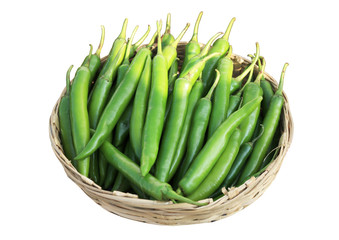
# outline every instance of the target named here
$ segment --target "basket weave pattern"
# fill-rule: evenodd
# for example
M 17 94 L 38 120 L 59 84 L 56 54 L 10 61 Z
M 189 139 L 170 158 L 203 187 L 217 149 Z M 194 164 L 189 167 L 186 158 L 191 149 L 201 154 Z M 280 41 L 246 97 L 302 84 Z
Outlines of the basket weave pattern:
M 65 93 L 65 88 L 54 107 L 50 117 L 49 126 L 49 134 L 53 150 L 63 167 L 68 177 L 74 182 L 91 198 L 98 204 L 108 211 L 120 216 L 137 221 L 155 224 L 172 225 L 179 225 L 199 223 L 212 222 L 229 216 L 241 210 L 249 205 L 261 196 L 274 179 L 279 170 L 285 155 L 291 143 L 293 135 L 293 123 L 288 101 L 284 92 L 283 94 L 285 101 L 283 108 L 281 130 L 283 135 L 279 152 L 276 157 L 258 177 L 253 177 L 237 188 L 223 189 L 224 196 L 217 200 L 207 199 L 203 200 L 210 204 L 200 207 L 194 205 L 183 203 L 174 204 L 170 201 L 166 202 L 142 199 L 139 199 L 137 195 L 116 191 L 112 192 L 104 190 L 90 179 L 79 174 L 68 159 L 64 155 L 62 146 L 59 136 L 59 128 L 58 109 L 61 98 Z M 251 62 L 237 55 L 232 55 L 232 59 L 234 63 L 234 69 L 235 75 Z M 179 60 L 179 70 L 182 63 L 186 42 L 180 42 L 177 49 Z M 265 73 L 265 78 L 272 83 L 273 88 L 277 89 L 277 82 L 269 75 Z

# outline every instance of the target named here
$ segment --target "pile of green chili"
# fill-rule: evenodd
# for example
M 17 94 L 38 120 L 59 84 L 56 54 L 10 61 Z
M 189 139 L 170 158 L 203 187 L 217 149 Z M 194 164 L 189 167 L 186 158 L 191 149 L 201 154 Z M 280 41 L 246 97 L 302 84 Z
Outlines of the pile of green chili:
M 204 205 L 200 200 L 207 198 L 217 198 L 222 196 L 221 189 L 240 185 L 269 165 L 279 149 L 279 142 L 281 135 L 281 115 L 284 99 L 282 94 L 285 71 L 288 64 L 284 65 L 278 88 L 274 89 L 264 75 L 266 60 L 260 54 L 258 42 L 250 64 L 235 74 L 232 54 L 233 48 L 228 41 L 235 18 L 232 18 L 224 33 L 216 33 L 202 48 L 198 41 L 198 31 L 203 12 L 200 12 L 196 21 L 191 39 L 185 46 L 184 56 L 179 59 L 177 47 L 191 24 L 186 24 L 178 37 L 171 34 L 171 15 L 168 13 L 164 33 L 162 33 L 162 21 L 157 22 L 156 29 L 148 44 L 142 45 L 150 31 L 150 25 L 142 37 L 134 43 L 133 42 L 139 26 L 135 27 L 130 37 L 126 39 L 128 20 L 124 20 L 121 32 L 114 42 L 105 61 L 101 61 L 100 54 L 104 43 L 105 31 L 103 25 L 99 46 L 96 52 L 92 53 L 93 48 L 90 44 L 90 51 L 76 72 L 72 82 L 70 76 L 73 65 L 68 69 L 66 76 L 66 92 L 59 104 L 60 137 L 65 155 L 79 173 L 89 178 L 107 191 L 120 191 L 134 193 L 141 198 L 182 202 L 198 205 Z

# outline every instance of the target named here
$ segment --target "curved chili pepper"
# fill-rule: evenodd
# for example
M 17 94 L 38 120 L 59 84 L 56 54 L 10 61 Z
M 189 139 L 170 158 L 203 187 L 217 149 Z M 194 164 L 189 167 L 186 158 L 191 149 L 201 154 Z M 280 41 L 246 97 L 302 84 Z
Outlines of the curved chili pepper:
M 153 58 L 152 69 L 152 80 L 149 97 L 148 107 L 145 122 L 142 139 L 142 149 L 140 161 L 141 172 L 144 177 L 150 170 L 155 162 L 158 155 L 159 145 L 163 129 L 167 98 L 168 94 L 168 86 L 167 63 L 162 51 L 161 44 L 158 44 L 157 55 Z M 161 42 L 160 38 L 161 22 L 157 22 L 158 42 Z
M 209 51 L 208 54 L 217 53 L 221 54 L 212 58 L 207 62 L 205 67 L 202 73 L 202 79 L 204 86 L 204 88 L 205 94 L 211 86 L 215 77 L 215 69 L 217 65 L 217 63 L 221 57 L 223 55 L 228 51 L 229 47 L 229 43 L 228 41 L 229 37 L 233 24 L 236 19 L 232 18 L 224 34 L 221 38 L 217 39 Z
M 262 100 L 262 97 L 258 97 L 245 105 L 237 111 L 235 112 L 219 126 L 218 130 L 214 133 L 201 150 L 193 162 L 184 176 L 179 183 L 179 187 L 178 192 L 181 192 L 186 195 L 190 195 L 200 184 L 210 171 L 223 152 L 230 137 L 233 132 L 244 119 L 259 105 Z
M 145 33 L 136 43 L 132 44 L 129 54 L 129 58 L 132 58 L 135 54 L 135 53 L 137 50 L 141 45 L 147 37 L 148 36 L 151 29 L 150 25 L 148 25 L 147 31 Z
M 88 69 L 90 58 L 89 56 L 87 63 L 85 65 L 78 68 L 72 83 L 70 94 L 70 111 L 71 127 L 74 146 L 77 155 L 84 149 L 90 138 L 90 130 L 88 113 L 87 109 L 88 93 L 89 83 L 91 75 L 89 68 Z M 89 173 L 90 158 L 88 157 L 78 161 L 78 169 L 79 173 L 87 177 L 88 177 Z M 90 50 L 90 57 L 92 52 L 92 45 L 90 45 L 91 49 Z
M 197 155 L 200 151 L 203 145 L 205 138 L 206 132 L 208 128 L 210 117 L 212 109 L 212 104 L 211 99 L 213 92 L 217 86 L 220 78 L 220 74 L 218 70 L 216 70 L 217 73 L 215 81 L 211 88 L 205 97 L 199 100 L 196 105 L 193 113 L 190 131 L 188 135 L 188 141 L 186 155 L 181 166 L 176 179 L 181 179 L 185 174 L 190 166 L 193 160 Z
M 232 46 L 230 46 L 229 50 L 226 56 L 222 58 L 218 61 L 217 68 L 216 68 L 220 73 L 220 80 L 215 90 L 212 100 L 213 104 L 212 105 L 212 109 L 208 129 L 208 139 L 226 118 L 229 102 L 230 91 L 230 87 L 232 79 L 233 69 L 233 62 L 230 57 L 232 53 Z
M 195 191 L 187 197 L 193 200 L 198 200 L 203 199 L 208 197 L 217 190 L 222 183 L 229 171 L 239 151 L 240 145 L 241 136 L 241 132 L 239 128 L 236 128 L 232 134 L 228 143 L 224 151 L 207 176 Z
M 104 155 L 110 164 L 111 164 L 128 179 L 130 183 L 138 187 L 142 191 L 153 198 L 157 200 L 174 200 L 200 206 L 206 205 L 208 203 L 204 203 L 193 201 L 176 193 L 169 184 L 161 182 L 150 174 L 143 176 L 140 169 L 138 165 L 131 160 L 114 147 L 113 145 L 106 141 L 101 146 L 100 150 Z
M 58 111 L 59 122 L 60 132 L 60 137 L 64 153 L 67 158 L 67 159 L 71 160 L 71 161 L 75 168 L 77 168 L 77 162 L 72 159 L 77 155 L 74 148 L 71 129 L 70 110 L 70 73 L 73 67 L 73 65 L 71 65 L 68 69 L 66 75 L 66 92 L 62 98 L 61 98 Z
M 185 54 L 183 63 L 181 68 L 184 69 L 188 62 L 191 58 L 200 54 L 201 50 L 200 43 L 199 45 L 198 38 L 198 30 L 203 13 L 202 10 L 199 14 L 194 27 L 193 35 L 191 39 L 187 44 L 185 47 Z
M 201 98 L 203 89 L 203 85 L 201 79 L 198 79 L 193 86 L 193 87 L 189 96 L 187 110 L 185 120 L 182 129 L 178 144 L 177 145 L 176 150 L 169 173 L 169 181 L 175 175 L 178 168 L 185 153 L 192 120 L 194 110 L 199 99 Z M 180 167 L 178 172 L 179 174 L 182 168 L 183 167 Z M 176 179 L 174 182 L 178 182 Z
M 258 171 L 266 154 L 269 147 L 271 143 L 277 128 L 280 118 L 281 111 L 284 103 L 284 98 L 282 94 L 284 79 L 285 72 L 288 65 L 288 63 L 286 63 L 283 68 L 278 88 L 271 100 L 269 108 L 265 116 L 263 121 L 264 131 L 263 135 L 260 137 L 255 145 L 252 153 L 239 179 L 238 183 L 241 184 L 245 182 L 249 178 L 256 172 Z

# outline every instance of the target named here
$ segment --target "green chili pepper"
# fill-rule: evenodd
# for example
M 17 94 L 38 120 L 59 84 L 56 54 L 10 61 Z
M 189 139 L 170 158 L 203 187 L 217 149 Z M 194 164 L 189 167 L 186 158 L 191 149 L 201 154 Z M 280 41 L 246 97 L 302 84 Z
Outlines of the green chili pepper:
M 114 165 L 108 164 L 107 169 L 106 175 L 103 187 L 107 190 L 111 190 L 115 181 L 116 177 L 118 174 L 118 172 L 115 167 L 112 166 Z M 107 138 L 106 142 L 107 141 L 111 143 L 113 134 L 111 134 L 111 137 Z M 120 146 L 119 148 L 118 146 L 118 150 L 121 151 L 124 149 L 124 146 Z M 103 152 L 99 151 L 105 159 L 107 162 L 108 163 L 107 159 L 105 157 L 102 153 Z M 107 139 L 112 138 L 109 140 Z
M 166 105 L 165 119 L 165 123 L 167 121 L 167 117 L 172 103 L 173 95 L 172 93 L 173 91 L 175 80 L 177 79 L 178 75 L 178 59 L 175 59 L 172 64 L 169 70 L 168 75 L 168 97 Z
M 222 183 L 229 171 L 239 151 L 240 145 L 241 136 L 241 132 L 239 128 L 236 128 L 233 133 L 224 151 L 208 175 L 194 192 L 187 197 L 194 200 L 200 200 L 208 197 L 214 192 L 215 192 Z
M 201 149 L 203 145 L 206 131 L 208 127 L 212 108 L 211 98 L 214 90 L 217 86 L 220 78 L 220 74 L 218 70 L 216 70 L 217 72 L 216 80 L 209 91 L 205 97 L 200 99 L 196 104 L 193 114 L 191 124 L 190 131 L 188 134 L 188 139 L 187 150 L 186 155 L 183 161 L 177 176 L 179 180 L 184 176 L 187 171 L 193 160 L 197 155 Z
M 151 83 L 151 77 L 152 61 L 150 56 L 148 56 L 137 88 L 134 99 L 130 122 L 129 134 L 131 147 L 132 147 L 136 155 L 140 160 L 141 152 L 142 136 L 145 119 L 147 108 L 149 94 Z
M 271 99 L 274 94 L 271 83 L 267 80 L 266 81 L 264 74 L 260 82 L 260 85 L 263 91 L 263 98 L 262 107 L 262 111 L 264 115 L 266 114 L 270 104 Z M 259 65 L 261 61 L 263 66 L 262 68 L 265 69 L 266 62 L 264 58 L 262 57 L 261 56 L 259 63 Z M 260 65 L 259 66 L 260 68 Z
M 107 161 L 103 155 L 99 150 L 98 152 L 98 156 L 99 174 L 99 185 L 103 187 L 105 182 L 108 171 L 108 165 Z M 107 141 L 112 142 L 113 133 L 112 135 L 111 133 L 107 139 Z M 114 174 L 113 175 L 109 177 L 113 177 L 115 176 L 114 172 L 112 172 L 113 169 L 110 170 L 110 174 Z M 110 186 L 113 182 L 113 179 L 109 184 Z
M 167 46 L 171 44 L 171 43 L 175 41 L 175 39 L 173 35 L 171 33 L 171 15 L 169 12 L 167 15 L 166 24 L 165 33 L 163 34 L 161 42 L 162 48 L 163 49 Z
M 258 119 L 260 112 L 260 106 L 258 106 L 240 125 L 239 127 L 242 133 L 241 144 L 250 141 L 256 128 Z M 260 81 L 263 75 L 264 70 L 265 69 L 261 68 L 259 73 L 256 78 L 254 82 L 252 82 L 248 83 L 246 87 L 244 89 L 242 105 L 243 105 L 259 96 L 263 96 L 263 92 L 260 86 Z
M 147 57 L 151 55 L 151 52 L 148 46 L 139 50 L 135 57 L 133 59 L 128 70 L 125 75 L 124 79 L 114 93 L 107 104 L 102 114 L 97 126 L 97 129 L 86 146 L 81 153 L 78 154 L 75 159 L 78 160 L 87 157 L 100 147 L 100 146 L 111 132 L 115 126 L 120 117 L 127 107 L 129 103 L 134 95 L 136 89 Z
M 117 75 L 117 79 L 116 84 L 114 88 L 115 91 L 124 78 L 125 75 L 130 65 L 129 57 L 130 55 L 132 44 L 132 42 L 136 33 L 137 29 L 138 31 L 138 26 L 136 26 L 133 31 L 130 38 L 129 38 L 125 53 L 125 55 L 123 61 L 119 67 L 118 66 Z
M 119 35 L 115 40 L 108 55 L 107 61 L 110 61 L 114 59 L 120 50 L 123 44 L 126 43 L 126 32 L 128 21 L 128 19 L 126 18 L 123 23 L 123 26 L 121 31 Z M 105 66 L 104 67 L 105 69 Z
M 212 107 L 213 105 L 209 123 L 208 132 L 208 139 L 226 118 L 229 102 L 230 91 L 230 87 L 232 79 L 233 69 L 233 62 L 230 57 L 232 53 L 232 46 L 230 46 L 229 50 L 227 55 L 218 61 L 217 68 L 220 73 L 220 80 L 216 88 L 212 100 L 213 102 Z
M 241 145 L 238 153 L 233 163 L 232 164 L 231 168 L 226 176 L 226 177 L 221 185 L 220 184 L 219 190 L 218 190 L 210 197 L 214 198 L 221 194 L 221 190 L 224 186 L 227 189 L 235 184 L 235 183 L 245 164 L 253 149 L 253 145 L 262 134 L 263 134 L 264 130 L 263 125 L 259 124 L 257 125 L 261 126 L 262 132 L 261 130 L 260 135 L 255 138 L 250 142 L 244 143 Z
M 101 32 L 102 30 L 100 42 L 97 50 L 95 54 L 91 55 L 91 58 L 88 67 L 91 73 L 91 77 L 89 85 L 89 89 L 93 83 L 93 81 L 101 65 L 101 61 L 100 56 L 101 52 L 104 42 L 105 34 L 105 30 L 104 26 L 101 26 Z M 83 65 L 85 65 L 88 60 L 89 56 L 89 54 L 84 60 L 82 64 Z
M 237 82 L 241 83 L 244 78 L 245 78 L 248 73 L 250 73 L 246 83 L 244 85 L 236 94 L 230 95 L 229 106 L 227 111 L 226 118 L 228 118 L 233 112 L 237 110 L 239 106 L 242 99 L 242 96 L 244 88 L 251 82 L 254 68 L 255 64 L 257 61 L 259 57 L 259 45 L 260 44 L 256 43 L 256 54 L 254 58 L 252 59 L 252 63 L 236 78 L 232 78 L 232 82 Z M 233 93 L 232 91 L 236 91 L 238 89 L 232 89 L 232 85 L 231 83 L 231 93 Z M 238 86 L 240 87 L 241 84 Z
M 128 179 L 130 183 L 138 187 L 142 191 L 151 197 L 157 200 L 174 200 L 178 201 L 192 204 L 200 206 L 206 205 L 206 203 L 202 203 L 191 200 L 178 194 L 173 190 L 169 184 L 161 182 L 154 177 L 150 174 L 143 176 L 140 169 L 137 164 L 132 161 L 113 146 L 113 145 L 106 141 L 102 145 L 100 149 L 110 164 L 111 164 Z
M 140 162 L 141 164 L 141 172 L 144 177 L 148 172 L 149 172 L 156 160 L 158 155 L 159 145 L 163 129 L 165 113 L 166 109 L 166 104 L 168 93 L 168 88 L 167 63 L 162 51 L 161 44 L 159 44 L 157 50 L 157 55 L 153 58 L 152 67 L 152 76 L 151 81 L 152 81 L 150 90 L 148 106 L 144 127 L 142 138 L 142 149 Z M 161 42 L 160 38 L 161 22 L 157 22 L 158 42 Z
M 188 62 L 192 57 L 196 56 L 200 53 L 201 49 L 200 45 L 198 41 L 198 30 L 203 13 L 202 10 L 199 14 L 194 27 L 193 35 L 191 39 L 187 44 L 185 47 L 185 53 L 184 60 L 182 65 L 182 69 L 184 69 Z
M 188 105 L 184 124 L 182 128 L 181 134 L 179 140 L 173 160 L 169 173 L 169 180 L 173 177 L 176 172 L 185 153 L 189 134 L 190 130 L 193 113 L 195 108 L 196 104 L 201 97 L 202 96 L 203 86 L 201 79 L 198 79 L 193 86 L 193 87 L 189 96 Z M 179 167 L 179 172 L 181 171 L 182 167 Z M 174 182 L 176 183 L 179 181 L 175 180 Z
M 70 73 L 73 67 L 73 65 L 71 65 L 68 70 L 66 76 L 66 92 L 60 101 L 58 113 L 59 118 L 60 136 L 64 154 L 71 161 L 75 168 L 77 168 L 76 164 L 78 163 L 72 159 L 77 155 L 74 148 L 71 129 L 70 110 Z
M 182 68 L 178 78 L 182 78 L 189 74 L 191 75 L 190 78 L 194 80 L 194 81 L 199 78 L 202 72 L 205 67 L 206 62 L 210 59 L 218 55 L 219 55 L 219 53 L 215 53 L 208 55 L 207 56 L 208 51 L 210 48 L 210 46 L 216 38 L 222 34 L 223 33 L 218 33 L 211 37 L 205 46 L 199 54 L 191 58 L 187 63 L 185 67 L 186 68 Z M 201 59 L 205 59 L 206 61 L 201 61 L 203 60 Z M 198 65 L 199 67 L 196 66 Z
M 215 69 L 219 60 L 221 57 L 223 55 L 228 51 L 229 47 L 229 43 L 228 41 L 229 37 L 233 24 L 236 19 L 232 18 L 224 34 L 221 38 L 217 39 L 209 51 L 208 54 L 217 53 L 221 54 L 212 58 L 207 62 L 205 67 L 202 73 L 202 79 L 204 86 L 204 88 L 205 94 L 211 86 L 215 77 Z
M 259 105 L 262 100 L 262 97 L 259 97 L 254 100 L 248 103 L 234 113 L 227 119 L 223 122 L 211 137 L 206 143 L 192 163 L 185 175 L 179 183 L 179 187 L 178 192 L 182 192 L 186 195 L 190 195 L 200 184 L 208 174 L 213 167 L 216 162 L 220 157 L 223 152 L 232 133 L 245 118 Z
M 88 142 L 90 138 L 90 130 L 87 106 L 89 82 L 91 77 L 90 69 L 88 68 L 89 64 L 90 58 L 89 56 L 87 63 L 85 65 L 78 68 L 74 77 L 70 93 L 70 114 L 72 134 L 74 146 L 77 155 L 82 151 Z M 90 158 L 88 157 L 78 161 L 78 169 L 79 173 L 87 177 L 89 174 L 89 170 Z M 92 49 L 92 45 L 90 45 L 91 49 L 89 54 L 91 57 Z
M 161 181 L 167 182 L 169 179 L 169 173 L 179 140 L 182 128 L 185 120 L 188 103 L 189 96 L 196 79 L 191 79 L 194 74 L 188 73 L 184 78 L 178 78 L 175 82 L 173 93 L 173 100 L 172 104 L 166 124 L 163 135 L 160 147 L 159 155 L 157 161 L 156 168 L 155 177 Z M 203 58 L 200 62 L 200 64 L 197 64 L 190 70 L 195 73 L 198 68 L 201 74 L 202 67 L 207 60 L 214 55 L 210 55 Z
M 263 121 L 264 131 L 263 135 L 260 137 L 255 145 L 252 153 L 239 179 L 238 183 L 241 184 L 245 182 L 249 178 L 256 172 L 258 171 L 266 154 L 269 147 L 271 143 L 277 128 L 280 118 L 281 111 L 284 103 L 284 98 L 282 94 L 284 79 L 285 72 L 288 65 L 288 63 L 286 63 L 283 68 L 278 88 L 271 100 L 269 108 L 265 116 Z
M 188 22 L 185 27 L 176 39 L 169 45 L 168 45 L 163 49 L 162 54 L 166 60 L 167 72 L 171 66 L 173 62 L 177 57 L 177 49 L 176 49 L 178 44 L 186 32 L 190 25 Z M 160 42 L 159 40 L 158 42 Z

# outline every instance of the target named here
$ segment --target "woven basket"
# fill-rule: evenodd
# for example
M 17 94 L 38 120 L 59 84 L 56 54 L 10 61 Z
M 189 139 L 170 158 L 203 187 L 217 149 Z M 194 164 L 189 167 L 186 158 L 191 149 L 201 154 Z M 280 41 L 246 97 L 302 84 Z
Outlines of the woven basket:
M 53 150 L 63 167 L 68 177 L 74 182 L 92 199 L 98 204 L 108 211 L 120 216 L 137 221 L 155 224 L 172 225 L 180 225 L 211 222 L 227 217 L 243 209 L 252 203 L 261 196 L 274 179 L 279 170 L 285 155 L 291 143 L 293 135 L 293 123 L 287 98 L 284 92 L 285 103 L 283 107 L 281 130 L 283 135 L 279 152 L 276 157 L 258 177 L 253 177 L 237 188 L 223 189 L 224 196 L 215 201 L 208 199 L 203 200 L 210 204 L 200 207 L 184 203 L 173 204 L 172 202 L 166 202 L 142 199 L 139 199 L 137 195 L 116 191 L 112 192 L 104 190 L 90 179 L 79 174 L 68 159 L 64 155 L 62 146 L 59 136 L 59 126 L 58 111 L 60 100 L 65 92 L 65 88 L 54 107 L 50 117 L 49 128 L 49 134 Z M 234 72 L 235 76 L 251 62 L 237 55 L 231 55 L 234 62 Z M 183 59 L 186 42 L 181 42 L 177 48 L 179 60 L 179 70 Z M 265 73 L 265 78 L 271 82 L 274 89 L 277 89 L 277 83 L 272 77 Z M 101 61 L 105 61 L 104 57 Z

